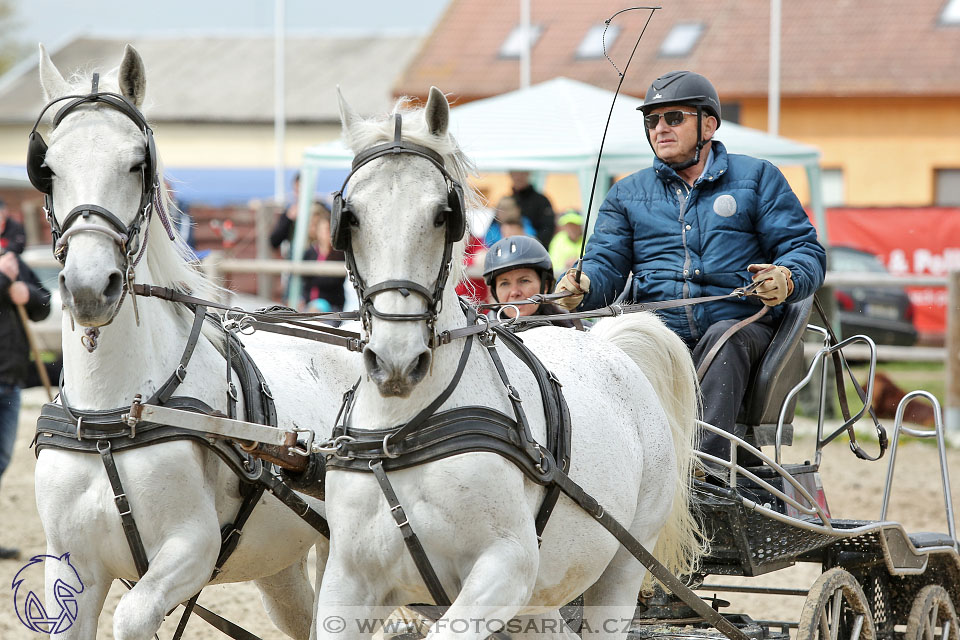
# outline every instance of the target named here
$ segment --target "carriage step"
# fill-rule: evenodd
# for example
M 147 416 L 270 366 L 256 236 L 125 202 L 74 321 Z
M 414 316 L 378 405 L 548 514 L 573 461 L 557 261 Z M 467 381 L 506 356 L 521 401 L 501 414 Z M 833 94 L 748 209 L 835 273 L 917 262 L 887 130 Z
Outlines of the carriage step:
M 948 547 L 954 547 L 957 543 L 949 534 L 933 532 L 917 532 L 909 534 L 909 538 L 912 544 L 918 549 L 943 546 Z

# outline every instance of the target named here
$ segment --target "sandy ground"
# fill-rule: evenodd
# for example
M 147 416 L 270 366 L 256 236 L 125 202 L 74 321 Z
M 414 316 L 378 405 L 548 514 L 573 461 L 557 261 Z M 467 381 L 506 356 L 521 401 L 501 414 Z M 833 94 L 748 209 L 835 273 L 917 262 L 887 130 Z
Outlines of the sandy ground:
M 24 556 L 21 561 L 0 561 L 0 640 L 35 640 L 39 636 L 22 626 L 15 614 L 10 587 L 13 577 L 30 556 L 45 553 L 45 540 L 34 497 L 34 455 L 28 448 L 43 397 L 39 390 L 29 390 L 25 395 L 17 446 L 12 465 L 4 475 L 0 499 L 0 545 L 20 547 Z M 903 523 L 908 531 L 946 531 L 944 503 L 940 491 L 936 449 L 926 443 L 910 442 L 901 446 L 889 518 Z M 839 441 L 825 450 L 822 475 L 833 516 L 877 520 L 880 512 L 887 459 L 877 463 L 860 462 L 851 454 L 844 441 Z M 252 584 L 211 586 L 202 593 L 200 603 L 241 625 L 264 640 L 286 638 L 269 621 L 261 605 L 258 593 Z M 747 613 L 758 619 L 798 620 L 802 598 L 729 594 L 722 597 L 734 603 L 730 610 Z M 819 574 L 819 566 L 800 565 L 768 575 L 751 579 L 710 578 L 717 582 L 776 586 L 809 587 Z M 126 589 L 116 582 L 100 619 L 98 638 L 113 639 L 112 620 L 114 608 Z M 201 640 L 226 638 L 195 617 L 187 627 L 185 638 Z M 812 455 L 812 441 L 806 439 L 798 442 L 788 456 L 787 462 L 799 461 Z M 177 620 L 177 615 L 168 618 L 158 634 L 162 640 L 172 636 Z M 960 450 L 951 450 L 948 455 L 950 466 L 956 468 L 960 461 Z M 954 473 L 953 495 L 960 496 L 960 473 Z M 798 425 L 798 432 L 812 430 L 816 425 Z

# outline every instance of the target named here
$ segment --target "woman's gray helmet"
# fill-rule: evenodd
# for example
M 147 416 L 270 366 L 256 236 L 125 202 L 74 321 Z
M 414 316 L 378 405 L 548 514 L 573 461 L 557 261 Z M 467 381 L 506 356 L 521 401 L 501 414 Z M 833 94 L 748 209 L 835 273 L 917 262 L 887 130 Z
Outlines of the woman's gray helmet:
M 675 170 L 684 169 L 699 162 L 700 152 L 705 142 L 699 138 L 703 111 L 717 119 L 717 127 L 721 122 L 721 109 L 718 93 L 710 81 L 702 75 L 689 71 L 672 71 L 657 78 L 648 89 L 643 104 L 637 108 L 646 116 L 655 108 L 676 105 L 688 105 L 697 108 L 698 118 L 697 126 L 698 142 L 694 157 L 686 162 L 670 164 Z M 653 148 L 649 133 L 647 133 L 648 144 Z
M 548 252 L 536 238 L 525 236 L 513 236 L 500 240 L 492 245 L 485 256 L 483 276 L 495 300 L 499 302 L 496 292 L 495 281 L 496 277 L 502 273 L 519 268 L 530 268 L 537 272 L 541 279 L 541 292 L 552 285 L 554 276 L 552 262 Z

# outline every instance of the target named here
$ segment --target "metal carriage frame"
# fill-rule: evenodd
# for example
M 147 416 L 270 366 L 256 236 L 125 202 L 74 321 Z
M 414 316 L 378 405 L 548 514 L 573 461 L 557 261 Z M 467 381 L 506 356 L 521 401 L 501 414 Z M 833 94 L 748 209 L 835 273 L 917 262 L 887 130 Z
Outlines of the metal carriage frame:
M 731 440 L 731 462 L 701 453 L 709 473 L 694 480 L 695 502 L 711 547 L 692 583 L 711 594 L 739 592 L 806 597 L 799 621 L 752 621 L 748 616 L 723 614 L 744 631 L 759 638 L 787 638 L 792 627 L 798 640 L 837 640 L 841 638 L 955 640 L 960 637 L 956 610 L 960 605 L 960 542 L 957 538 L 947 462 L 945 435 L 938 399 L 926 391 L 910 391 L 900 402 L 894 419 L 881 512 L 877 520 L 848 520 L 830 517 L 819 476 L 822 449 L 870 410 L 877 349 L 870 338 L 858 335 L 838 343 L 827 329 L 807 324 L 810 309 L 799 302 L 774 340 L 759 368 L 753 388 L 762 392 L 747 399 L 740 418 L 754 428 L 746 440 L 702 422 L 701 427 Z M 936 439 L 947 533 L 908 533 L 902 524 L 887 518 L 900 437 Z M 868 380 L 861 398 L 864 407 L 833 433 L 825 433 L 824 410 L 827 396 L 828 358 L 855 341 L 869 346 Z M 798 393 L 817 378 L 819 366 L 819 412 L 813 457 L 802 464 L 783 464 L 782 450 L 792 439 L 792 419 Z M 760 576 L 801 562 L 820 563 L 823 572 L 809 589 L 724 585 L 716 581 L 719 576 Z M 920 399 L 932 403 L 936 418 L 934 429 L 918 429 L 902 424 L 907 403 Z M 824 342 L 807 367 L 797 367 L 804 331 L 819 333 Z M 653 608 L 643 622 L 655 624 L 688 612 L 675 600 L 672 606 Z M 738 464 L 738 456 L 762 463 L 749 466 Z M 762 452 L 759 445 L 773 445 L 772 456 Z M 765 424 L 760 414 L 777 418 Z

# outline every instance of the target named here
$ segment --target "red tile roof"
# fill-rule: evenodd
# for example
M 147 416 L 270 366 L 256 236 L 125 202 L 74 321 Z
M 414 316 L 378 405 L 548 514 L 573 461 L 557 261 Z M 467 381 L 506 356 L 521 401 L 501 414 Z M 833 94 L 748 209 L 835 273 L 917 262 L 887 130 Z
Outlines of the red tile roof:
M 788 0 L 782 2 L 781 87 L 782 96 L 960 96 L 960 25 L 939 25 L 939 16 L 947 0 Z M 654 14 L 627 73 L 622 91 L 641 97 L 652 78 L 673 69 L 691 69 L 704 74 L 714 82 L 723 100 L 766 96 L 768 78 L 769 0 L 665 0 Z M 519 61 L 499 57 L 500 46 L 519 21 L 519 0 L 454 0 L 394 87 L 394 94 L 424 97 L 433 84 L 462 102 L 514 90 L 519 87 Z M 630 4 L 622 0 L 531 0 L 531 22 L 544 28 L 532 51 L 531 84 L 562 75 L 613 90 L 618 80 L 616 72 L 605 59 L 577 59 L 576 50 L 588 29 Z M 622 70 L 650 12 L 632 10 L 614 18 L 621 32 L 608 51 Z M 677 22 L 703 22 L 702 36 L 688 56 L 664 58 L 657 55 L 662 41 Z

